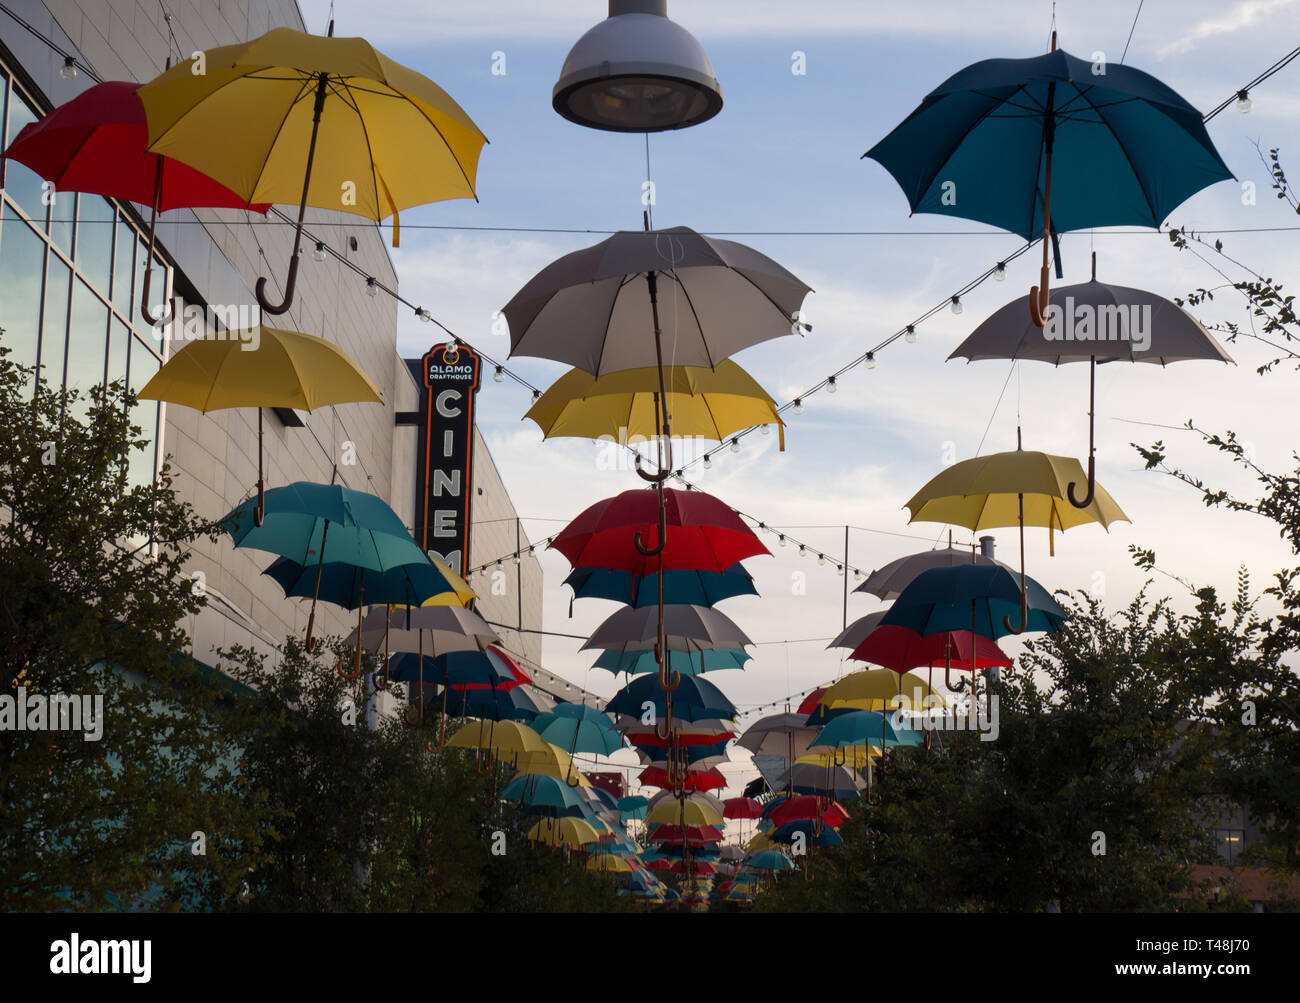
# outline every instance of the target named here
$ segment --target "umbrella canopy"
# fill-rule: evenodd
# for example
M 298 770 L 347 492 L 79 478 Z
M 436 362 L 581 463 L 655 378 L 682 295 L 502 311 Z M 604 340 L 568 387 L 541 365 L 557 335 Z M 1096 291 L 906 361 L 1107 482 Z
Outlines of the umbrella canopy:
M 227 338 L 192 340 L 174 354 L 146 384 L 137 397 L 181 404 L 203 412 L 236 407 L 282 407 L 311 411 L 321 407 L 354 402 L 382 403 L 381 392 L 356 362 L 337 345 L 320 337 L 264 326 L 231 332 Z
M 863 710 L 890 711 L 900 706 L 909 709 L 918 709 L 947 706 L 943 697 L 919 677 L 882 668 L 851 673 L 830 686 L 822 699 L 822 705 L 833 709 L 846 707 Z
M 913 746 L 921 744 L 921 735 L 914 730 L 906 727 L 895 729 L 890 720 L 890 715 L 874 711 L 857 710 L 835 717 L 823 728 L 812 745 L 812 749 L 837 749 L 848 746 L 870 746 L 883 747 L 899 745 Z
M 826 797 L 802 795 L 782 799 L 774 803 L 766 815 L 776 827 L 788 822 L 801 819 L 820 820 L 827 825 L 837 827 L 850 817 L 848 813 L 838 802 Z
M 741 648 L 717 648 L 694 651 L 670 650 L 667 654 L 668 669 L 684 675 L 694 675 L 712 671 L 731 669 L 741 669 L 751 656 Z M 610 649 L 603 652 L 592 665 L 616 674 L 622 672 L 632 675 L 638 675 L 660 671 L 653 650 L 637 650 L 630 647 L 626 650 Z
M 535 719 L 531 725 L 546 740 L 572 753 L 579 752 L 608 756 L 624 747 L 624 737 L 612 728 L 612 722 L 607 715 L 592 708 L 583 708 L 583 712 L 590 711 L 593 716 L 573 716 L 572 712 L 563 714 L 562 709 L 575 706 L 571 704 L 560 704 L 552 711 Z
M 597 377 L 614 372 L 658 366 L 656 325 L 651 281 L 634 281 L 642 275 L 657 281 L 658 313 L 674 318 L 671 328 L 663 332 L 663 354 L 673 365 L 712 368 L 745 347 L 792 333 L 792 321 L 810 288 L 774 261 L 742 244 L 701 235 L 683 226 L 665 230 L 620 232 L 595 245 L 558 258 L 531 279 L 503 308 L 510 330 L 511 354 L 541 357 L 571 365 Z
M 450 687 L 444 692 L 446 713 L 453 717 L 476 717 L 492 721 L 517 721 L 531 723 L 554 707 L 553 701 L 538 689 L 527 684 L 508 688 L 475 688 L 461 689 Z
M 537 423 L 546 438 L 568 436 L 625 442 L 648 439 L 657 434 L 659 382 L 656 367 L 616 371 L 597 378 L 582 369 L 573 369 L 560 378 L 533 405 L 524 417 Z M 692 366 L 673 366 L 665 374 L 668 409 L 676 435 L 705 437 L 719 441 L 740 430 L 768 424 L 777 424 L 783 444 L 784 429 L 775 402 L 749 374 L 731 360 L 722 360 L 715 369 Z
M 794 864 L 785 854 L 774 850 L 766 850 L 753 855 L 745 862 L 746 866 L 756 870 L 774 872 L 794 870 Z
M 727 779 L 715 767 L 705 771 L 687 770 L 678 786 L 686 791 L 699 791 L 718 790 L 727 786 Z M 669 788 L 674 786 L 672 779 L 664 768 L 657 766 L 649 766 L 638 775 L 638 781 L 646 786 Z
M 569 817 L 542 818 L 528 830 L 527 837 L 530 841 L 552 846 L 584 846 L 597 842 L 601 835 L 585 819 Z
M 665 546 L 661 554 L 648 556 L 637 551 L 633 540 L 639 532 L 643 545 L 652 549 L 658 545 L 660 515 L 656 490 L 632 489 L 588 507 L 557 535 L 549 546 L 561 552 L 574 567 L 599 567 L 620 570 L 641 577 L 664 570 L 704 570 L 721 573 L 745 558 L 770 553 L 734 510 L 720 500 L 704 492 L 664 489 Z
M 796 819 L 785 823 L 775 828 L 768 836 L 774 844 L 792 844 L 801 840 L 805 848 L 829 848 L 842 845 L 844 840 L 831 828 L 823 826 L 812 820 L 806 819 Z
M 488 645 L 481 650 L 477 648 L 447 651 L 441 654 L 432 654 L 433 639 L 427 635 L 424 640 L 417 639 L 417 646 L 423 646 L 426 653 L 422 656 L 415 652 L 399 651 L 391 656 L 388 663 L 387 673 L 389 680 L 448 686 L 454 689 L 494 688 L 508 690 L 533 681 L 511 656 L 494 645 Z
M 837 798 L 854 798 L 865 785 L 845 767 L 832 764 L 830 768 L 824 765 L 807 763 L 796 763 L 778 778 L 775 789 L 792 791 L 796 794 L 812 794 L 829 796 Z M 853 748 L 846 746 L 844 750 L 837 750 L 838 755 L 853 757 Z
M 668 646 L 673 649 L 686 651 L 710 648 L 736 648 L 753 643 L 740 627 L 719 611 L 708 607 L 686 605 L 665 605 L 663 609 L 663 631 Z M 645 650 L 656 645 L 659 629 L 658 611 L 652 607 L 635 608 L 626 607 L 617 611 L 599 625 L 580 650 L 599 648 L 622 650 Z
M 1042 586 L 1032 578 L 1026 578 L 1023 593 L 1013 574 L 1004 568 L 964 565 L 952 568 L 935 568 L 920 575 L 895 602 L 884 618 L 884 623 L 902 626 L 924 635 L 946 632 L 971 632 L 994 640 L 1011 632 L 1004 624 L 1005 617 L 1014 614 L 1023 594 L 1027 602 L 1028 619 L 1024 630 L 1054 632 L 1068 617 Z
M 531 775 L 521 775 L 512 779 L 500 792 L 501 800 L 518 803 L 531 811 L 553 811 L 558 814 L 578 813 L 584 803 L 576 788 L 571 787 L 562 780 L 554 777 Z
M 681 677 L 680 685 L 671 693 L 672 713 L 677 717 L 687 721 L 723 717 L 730 718 L 735 716 L 736 708 L 714 685 L 701 676 Z M 649 675 L 642 675 L 617 692 L 609 702 L 606 709 L 613 712 L 640 716 L 646 703 L 652 704 L 656 715 L 661 719 L 667 715 L 666 702 L 668 695 L 660 687 L 656 678 Z
M 1010 658 L 988 637 L 957 630 L 923 636 L 910 629 L 891 624 L 882 624 L 870 633 L 850 654 L 851 659 L 877 664 L 898 673 L 905 673 L 914 668 L 935 668 L 948 665 L 971 669 L 1013 666 Z
M 714 826 L 721 827 L 725 825 L 721 808 L 713 806 L 716 800 L 701 792 L 693 792 L 686 795 L 685 799 L 680 801 L 674 797 L 662 797 L 652 801 L 646 817 L 647 826 L 661 825 Z
M 360 567 L 343 563 L 305 566 L 281 556 L 262 573 L 278 583 L 287 597 L 309 599 L 315 597 L 353 611 L 362 605 L 363 587 L 365 604 L 395 604 L 418 606 L 437 598 L 459 599 L 468 585 L 444 565 L 440 567 L 432 562 L 400 565 L 385 572 L 372 572 L 362 581 Z M 469 590 L 469 599 L 476 595 Z
M 647 798 L 637 795 L 619 798 L 618 805 L 621 816 L 625 820 L 644 819 L 648 808 Z
M 1144 71 L 1118 63 L 1107 63 L 1104 75 L 1094 74 L 1092 62 L 1059 50 L 1032 58 L 983 60 L 957 72 L 929 94 L 910 116 L 864 155 L 882 164 L 903 188 L 912 211 L 961 217 L 991 224 L 1029 239 L 1044 230 L 1042 196 L 1051 162 L 1051 229 L 1057 233 L 1119 224 L 1158 228 L 1179 204 L 1206 186 L 1232 177 L 1207 133 L 1200 113 L 1171 89 Z M 945 181 L 957 185 L 958 198 L 945 197 Z
M 806 723 L 806 715 L 786 712 L 761 718 L 750 725 L 738 739 L 737 744 L 755 754 L 776 755 L 783 756 L 787 759 L 793 759 L 807 749 L 808 742 L 816 735 L 817 729 L 808 727 Z
M 711 606 L 722 600 L 742 595 L 758 595 L 752 576 L 741 564 L 737 563 L 724 571 L 716 572 L 694 569 L 677 569 L 664 572 L 664 600 L 666 604 L 683 604 Z M 658 600 L 658 574 L 653 573 L 640 578 L 628 571 L 591 567 L 580 567 L 573 570 L 563 583 L 573 588 L 575 598 L 603 598 L 637 607 L 654 606 Z
M 1086 508 L 1077 508 L 1067 501 L 1068 484 L 1087 480 L 1082 467 L 1077 459 L 1018 449 L 957 461 L 932 478 L 905 504 L 911 514 L 910 522 L 922 521 L 947 523 L 975 530 L 1022 525 L 1043 527 L 1062 531 L 1095 521 L 1105 527 L 1116 521 L 1130 521 L 1108 493 L 1098 485 L 1095 500 Z M 1023 519 L 1019 516 L 1020 497 L 1023 496 Z
M 878 627 L 885 611 L 881 610 L 864 615 L 846 626 L 843 631 L 827 645 L 827 649 L 838 647 L 852 649 L 856 647 Z
M 728 819 L 755 819 L 761 817 L 763 809 L 761 804 L 753 798 L 741 797 L 725 800 L 724 817 Z
M 359 638 L 362 645 L 369 650 L 377 650 L 386 643 L 391 651 L 424 653 L 437 656 L 452 652 L 482 651 L 490 645 L 502 643 L 494 630 L 476 613 L 466 608 L 449 606 L 405 609 L 374 608 L 363 618 L 360 629 L 348 637 L 348 644 L 354 643 Z
M 394 245 L 398 242 L 397 214 L 404 208 L 446 199 L 475 197 L 475 174 L 485 137 L 466 113 L 434 82 L 384 56 L 362 38 L 323 38 L 286 28 L 276 28 L 253 40 L 203 52 L 204 72 L 196 73 L 194 60 L 182 62 L 139 89 L 149 128 L 150 150 L 194 166 L 250 201 L 298 204 L 298 224 L 291 247 L 298 248 L 306 205 L 342 211 L 377 221 L 394 215 Z M 299 253 L 292 254 L 283 304 L 271 305 L 264 298 L 265 279 L 259 281 L 257 293 L 264 310 L 281 314 L 291 305 Z
M 457 731 L 446 743 L 449 748 L 481 749 L 489 751 L 498 758 L 512 760 L 524 755 L 535 754 L 545 757 L 551 750 L 547 743 L 531 727 L 512 721 L 502 721 L 489 726 L 479 723 L 466 725 Z
M 874 595 L 885 601 L 894 600 L 909 583 L 920 573 L 933 567 L 950 566 L 973 563 L 982 564 L 1004 564 L 981 554 L 972 554 L 967 550 L 948 546 L 901 557 L 872 572 L 854 591 Z M 855 625 L 849 627 L 831 646 L 855 648 L 870 631 L 865 629 L 859 637 L 849 633 Z M 863 624 L 868 618 L 882 615 L 877 612 L 861 619 L 855 624 Z M 872 628 L 879 623 L 877 619 Z

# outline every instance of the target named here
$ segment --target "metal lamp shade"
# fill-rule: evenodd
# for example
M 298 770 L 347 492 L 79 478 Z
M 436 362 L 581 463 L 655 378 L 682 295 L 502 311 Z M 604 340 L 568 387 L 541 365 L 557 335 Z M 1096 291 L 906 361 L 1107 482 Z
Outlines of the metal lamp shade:
M 586 127 L 615 132 L 659 132 L 689 127 L 710 119 L 720 111 L 723 103 L 721 89 L 705 50 L 688 31 L 667 18 L 667 0 L 609 0 L 609 17 L 585 33 L 570 50 L 553 91 L 553 108 L 566 119 Z

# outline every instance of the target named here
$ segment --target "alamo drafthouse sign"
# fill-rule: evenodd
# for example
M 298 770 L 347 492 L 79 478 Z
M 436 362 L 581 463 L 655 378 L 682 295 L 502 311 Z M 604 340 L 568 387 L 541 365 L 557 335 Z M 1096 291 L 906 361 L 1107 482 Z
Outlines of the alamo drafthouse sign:
M 418 424 L 415 536 L 426 552 L 443 560 L 464 577 L 468 570 L 475 396 L 480 386 L 481 361 L 476 352 L 464 345 L 445 344 L 435 346 L 419 360 L 406 360 L 421 387 L 420 411 L 398 419 Z

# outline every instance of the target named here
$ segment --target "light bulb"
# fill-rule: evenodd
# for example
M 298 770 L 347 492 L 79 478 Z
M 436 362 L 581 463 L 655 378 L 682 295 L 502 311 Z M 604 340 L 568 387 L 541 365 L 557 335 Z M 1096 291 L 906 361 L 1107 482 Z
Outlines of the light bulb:
M 996 281 L 1004 281 L 1007 276 L 1006 266 L 1004 262 L 998 262 L 998 263 L 993 273 L 993 276 Z
M 417 310 L 417 316 L 423 321 L 427 323 L 432 323 L 432 317 L 430 313 L 422 307 Z
M 913 325 L 907 325 L 905 336 L 905 341 L 912 344 L 916 343 L 918 335 Z
M 317 242 L 312 253 L 314 260 L 318 262 L 325 262 L 327 255 L 325 246 L 323 242 Z
M 74 57 L 70 56 L 66 56 L 63 63 L 59 71 L 61 78 L 69 81 L 75 79 L 78 73 Z
M 378 286 L 376 280 L 372 277 L 366 279 L 366 294 L 371 297 L 375 297 L 378 292 Z
M 865 363 L 867 369 L 872 369 L 876 368 L 877 363 L 873 352 L 867 352 Z
M 1237 96 L 1236 107 L 1239 112 L 1243 114 L 1249 113 L 1253 106 L 1247 91 L 1241 89 Z
M 521 555 L 517 552 L 513 557 L 513 561 L 516 565 L 520 564 L 521 560 Z
M 730 448 L 732 453 L 740 453 L 740 446 L 738 438 L 733 437 Z
M 828 378 L 827 385 L 827 391 L 830 395 L 836 393 L 837 389 L 837 383 L 836 378 L 833 376 Z
M 825 564 L 825 558 L 824 554 L 819 553 L 818 558 L 818 562 L 817 562 L 819 566 Z
M 800 557 L 806 556 L 807 551 L 805 545 L 800 545 L 798 553 Z
M 796 398 L 792 410 L 795 415 L 802 415 L 804 411 L 803 405 L 801 399 Z
M 703 461 L 703 467 L 707 470 L 711 469 L 713 465 L 710 455 L 705 454 Z
M 960 315 L 963 311 L 963 306 L 960 300 L 959 296 L 954 295 L 951 299 L 952 304 L 951 308 L 953 315 Z
M 787 546 L 786 538 L 782 533 L 779 537 L 779 546 L 783 548 Z
M 844 567 L 841 565 L 836 565 L 837 571 L 837 576 L 844 576 Z
M 541 395 L 540 390 L 534 389 L 532 392 L 532 399 L 534 402 L 540 399 Z
M 494 382 L 499 383 L 504 382 L 505 376 L 503 366 L 499 365 L 495 367 L 493 378 Z
M 761 435 L 770 435 L 770 426 L 765 424 L 760 426 L 759 426 Z

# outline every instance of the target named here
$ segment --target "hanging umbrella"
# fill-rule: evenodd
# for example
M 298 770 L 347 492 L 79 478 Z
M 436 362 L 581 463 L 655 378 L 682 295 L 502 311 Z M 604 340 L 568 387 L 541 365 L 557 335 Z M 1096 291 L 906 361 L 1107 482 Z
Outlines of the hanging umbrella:
M 528 841 L 551 846 L 566 845 L 576 847 L 588 845 L 599 841 L 599 833 L 586 821 L 580 818 L 560 817 L 539 820 L 527 832 Z
M 445 650 L 446 640 L 441 654 L 434 653 L 435 640 L 428 634 L 416 638 L 416 646 L 424 649 L 423 655 L 414 651 L 393 650 L 390 633 L 390 656 L 387 672 L 389 680 L 403 682 L 416 682 L 448 686 L 457 689 L 494 688 L 508 690 L 533 681 L 506 652 L 491 643 L 479 650 L 477 646 L 460 650 Z M 397 644 L 409 643 L 411 637 L 398 635 Z M 390 625 L 398 623 L 397 616 L 390 616 Z
M 1067 497 L 1077 508 L 1086 508 L 1093 500 L 1095 488 L 1095 383 L 1097 362 L 1119 361 L 1144 362 L 1166 366 L 1173 362 L 1193 360 L 1233 361 L 1214 338 L 1194 317 L 1171 301 L 1145 290 L 1097 282 L 1095 273 L 1096 257 L 1094 252 L 1092 281 L 1062 288 L 1051 293 L 1047 325 L 1041 328 L 1026 318 L 1019 302 L 1008 303 L 985 321 L 948 357 L 973 361 L 987 359 L 1031 359 L 1058 365 L 1071 362 L 1088 361 L 1090 382 L 1088 479 L 1086 489 L 1078 491 L 1074 482 L 1067 484 Z
M 372 609 L 361 621 L 359 630 L 348 638 L 350 644 L 358 638 L 366 649 L 376 650 L 387 641 L 391 651 L 408 652 L 427 652 L 434 656 L 463 651 L 484 651 L 491 644 L 501 644 L 496 632 L 476 613 L 463 607 L 422 607 L 414 609 L 392 609 L 382 607 Z
M 561 704 L 549 713 L 537 718 L 532 726 L 548 741 L 567 750 L 571 754 L 579 752 L 608 756 L 624 747 L 624 737 L 614 730 L 608 715 L 594 709 L 571 704 Z M 581 707 L 581 716 L 576 716 L 569 708 Z
M 622 443 L 651 439 L 656 435 L 659 416 L 657 368 L 614 371 L 598 378 L 581 369 L 570 370 L 541 395 L 524 417 L 537 423 L 546 438 L 560 437 L 603 438 Z M 736 431 L 775 423 L 784 449 L 784 429 L 775 402 L 747 372 L 728 358 L 712 369 L 694 366 L 673 366 L 666 371 L 667 407 L 676 435 L 702 437 L 722 441 Z
M 618 805 L 621 817 L 624 821 L 644 819 L 649 806 L 646 798 L 634 795 L 619 799 Z
M 961 566 L 954 568 L 938 568 L 922 573 L 896 600 L 884 619 L 884 623 L 902 626 L 922 634 L 970 631 L 987 638 L 996 639 L 1011 633 L 1004 614 L 1013 612 L 1022 597 L 1026 598 L 1029 617 L 1023 630 L 1054 632 L 1068 617 L 1043 586 L 1031 578 L 1026 578 L 1023 593 L 1012 572 L 1000 567 Z M 972 604 L 976 612 L 972 620 Z
M 807 749 L 808 743 L 816 734 L 817 729 L 807 727 L 805 715 L 787 712 L 763 717 L 751 724 L 737 740 L 737 745 L 757 755 L 780 755 L 790 762 Z
M 785 823 L 775 828 L 768 837 L 776 844 L 791 844 L 801 840 L 805 848 L 829 848 L 842 845 L 844 840 L 832 828 L 820 826 L 813 820 L 805 819 L 797 819 Z
M 989 59 L 962 69 L 929 94 L 910 116 L 863 156 L 879 161 L 903 188 L 913 212 L 935 213 L 986 222 L 1029 239 L 1042 234 L 1043 254 L 1039 285 L 1030 292 L 1030 314 L 1041 327 L 1049 302 L 1048 239 L 1066 231 L 1116 225 L 1158 227 L 1179 204 L 1208 185 L 1233 177 L 1208 136 L 1200 113 L 1174 91 L 1149 74 L 1118 62 L 1105 65 L 1105 74 L 1094 73 L 1094 64 L 1057 49 L 1053 30 L 1050 54 L 1024 59 Z
M 741 669 L 751 656 L 741 648 L 717 648 L 694 651 L 669 650 L 666 660 L 669 670 L 685 676 L 720 670 Z M 653 650 L 620 650 L 616 648 L 603 651 L 592 666 L 605 669 L 615 674 L 639 675 L 659 671 L 659 663 Z
M 790 858 L 775 850 L 768 850 L 753 855 L 746 862 L 747 866 L 756 870 L 772 872 L 789 871 L 794 870 L 794 865 Z
M 480 723 L 465 725 L 445 743 L 450 748 L 476 749 L 490 752 L 499 759 L 512 760 L 531 754 L 547 756 L 551 748 L 531 727 L 512 721 L 502 721 L 489 728 Z
M 501 790 L 500 797 L 504 801 L 517 803 L 530 812 L 554 812 L 559 815 L 577 816 L 580 812 L 583 803 L 578 791 L 557 778 L 533 775 L 519 775 L 514 778 Z
M 671 776 L 663 767 L 649 766 L 638 775 L 638 780 L 642 785 L 679 789 L 689 791 L 704 791 L 721 789 L 727 787 L 727 780 L 715 767 L 704 771 L 688 770 L 676 777 Z
M 712 647 L 735 648 L 754 643 L 736 624 L 718 610 L 708 607 L 685 605 L 668 605 L 663 608 L 662 636 L 669 647 L 678 650 L 701 650 Z M 600 624 L 580 650 L 598 649 L 641 650 L 658 643 L 660 629 L 657 611 L 651 607 L 641 608 L 626 607 L 617 611 Z
M 745 797 L 729 799 L 725 801 L 724 817 L 728 819 L 756 819 L 762 815 L 762 807 L 757 800 Z
M 796 794 L 814 794 L 842 798 L 856 798 L 865 785 L 843 766 L 827 766 L 808 763 L 796 763 L 787 771 L 777 778 L 773 788 L 791 791 Z M 852 746 L 835 750 L 835 758 L 853 757 Z
M 1049 528 L 1049 549 L 1055 531 L 1097 521 L 1106 529 L 1114 521 L 1130 521 L 1106 490 L 1097 484 L 1094 499 L 1082 509 L 1067 501 L 1068 485 L 1084 481 L 1084 471 L 1076 459 L 1020 449 L 955 462 L 924 485 L 906 504 L 911 514 L 909 522 L 926 521 L 960 525 L 972 530 L 1018 525 L 1020 536 L 1021 613 L 1020 628 L 1012 628 L 1008 619 L 1006 633 L 1021 633 L 1026 627 L 1024 528 L 1029 525 Z M 981 632 L 994 639 L 1003 635 Z
M 383 573 L 405 564 L 427 565 L 427 555 L 411 537 L 398 515 L 380 498 L 337 485 L 298 482 L 266 492 L 264 499 L 248 500 L 225 515 L 219 523 L 239 547 L 250 547 L 286 557 L 299 565 L 321 568 L 326 564 L 350 564 L 365 570 Z M 306 647 L 311 650 L 316 602 L 314 598 L 306 635 Z M 360 647 L 357 651 L 353 678 L 360 673 Z M 360 599 L 364 599 L 364 579 L 359 580 Z
M 924 709 L 947 706 L 944 698 L 919 677 L 882 668 L 849 673 L 830 687 L 822 699 L 822 705 L 832 709 L 845 708 L 889 712 L 901 706 L 906 709 Z
M 672 697 L 672 713 L 683 720 L 692 721 L 704 718 L 734 717 L 737 709 L 715 686 L 701 676 L 682 678 Z M 653 706 L 656 716 L 661 719 L 667 716 L 665 704 L 667 696 L 658 685 L 658 680 L 650 676 L 640 676 L 616 693 L 605 708 L 612 712 L 641 715 L 644 704 L 649 703 Z
M 660 513 L 655 492 L 633 489 L 591 505 L 564 528 L 549 546 L 564 555 L 575 568 L 592 566 L 628 572 L 640 578 L 657 573 L 661 562 L 666 570 L 703 570 L 721 574 L 743 559 L 770 553 L 734 510 L 718 499 L 704 492 L 664 489 L 664 513 Z M 636 549 L 636 540 L 654 549 L 662 540 L 665 549 L 653 560 Z
M 313 410 L 326 406 L 358 402 L 382 403 L 381 392 L 348 354 L 329 341 L 310 335 L 263 326 L 233 333 L 227 339 L 202 339 L 189 342 L 170 358 L 137 394 L 138 399 L 165 401 L 184 405 L 205 413 L 221 409 L 251 407 L 258 408 L 258 463 L 257 504 L 253 514 L 258 526 L 264 513 L 263 444 L 263 407 L 274 407 Z
M 913 746 L 921 744 L 921 736 L 915 730 L 906 727 L 895 728 L 890 720 L 890 715 L 874 711 L 857 710 L 834 718 L 823 728 L 810 748 L 835 750 L 848 746 L 871 746 L 884 747 L 900 745 Z
M 725 599 L 743 595 L 758 595 L 752 576 L 741 564 L 737 563 L 721 572 L 693 569 L 677 569 L 664 572 L 664 604 L 684 604 L 711 606 Z M 594 567 L 578 567 L 571 572 L 564 583 L 573 589 L 575 598 L 603 598 L 637 607 L 657 606 L 658 573 L 639 577 L 628 571 Z
M 665 791 L 665 796 L 652 801 L 646 817 L 647 826 L 660 825 L 714 826 L 723 827 L 724 822 L 721 808 L 713 806 L 716 800 L 703 792 L 689 792 L 684 799 L 678 800 Z
M 140 313 L 151 325 L 159 323 L 149 304 L 157 213 L 179 208 L 218 208 L 245 209 L 265 214 L 270 204 L 253 203 L 191 166 L 147 151 L 148 133 L 144 108 L 136 93 L 140 84 L 126 81 L 105 81 L 92 86 L 42 118 L 25 126 L 1 157 L 20 162 L 54 185 L 55 189 L 127 200 L 151 208 L 145 274 L 140 295 Z
M 990 638 L 959 631 L 947 631 L 923 636 L 908 628 L 890 624 L 882 624 L 870 633 L 850 654 L 849 658 L 879 665 L 900 674 L 915 668 L 934 668 L 947 664 L 957 663 L 974 669 L 1013 666 L 1010 659 Z
M 138 90 L 149 124 L 150 151 L 189 163 L 251 201 L 296 204 L 299 211 L 282 303 L 267 300 L 265 276 L 257 282 L 256 297 L 266 314 L 283 314 L 293 302 L 303 221 L 307 206 L 356 214 L 377 222 L 393 215 L 394 247 L 399 243 L 399 210 L 439 200 L 474 197 L 477 161 L 486 139 L 465 112 L 434 82 L 384 56 L 362 38 L 323 38 L 286 28 L 275 28 L 254 40 L 204 51 L 204 72 L 197 74 L 192 60 L 172 68 Z
M 888 601 L 896 598 L 906 586 L 922 572 L 933 567 L 947 567 L 962 564 L 982 564 L 1008 566 L 992 558 L 951 546 L 943 548 L 937 548 L 901 557 L 872 572 L 854 591 L 874 595 L 883 600 Z M 865 631 L 852 643 L 844 643 L 855 637 L 846 631 L 831 646 L 855 648 L 870 631 Z M 870 617 L 882 614 L 869 614 L 857 623 L 862 624 Z M 873 626 L 878 625 L 878 619 Z
M 488 688 L 467 688 L 445 687 L 444 713 L 451 717 L 474 717 L 492 721 L 519 721 L 532 725 L 554 707 L 554 703 L 539 690 L 529 684 L 506 689 Z
M 397 604 L 405 606 L 418 606 L 441 597 L 459 598 L 468 587 L 455 573 L 428 560 L 425 564 L 400 565 L 382 573 L 372 572 L 364 582 L 364 597 L 367 604 Z M 287 598 L 318 598 L 354 611 L 362 604 L 361 567 L 343 563 L 304 565 L 280 556 L 263 573 L 281 586 Z M 476 597 L 471 590 L 469 598 Z
M 867 614 L 846 626 L 843 631 L 827 645 L 827 649 L 839 647 L 853 649 L 858 645 L 877 628 L 885 612 L 883 610 Z
M 850 817 L 848 813 L 838 802 L 826 797 L 802 795 L 782 799 L 774 803 L 765 815 L 776 827 L 795 820 L 820 820 L 826 825 L 837 827 Z

